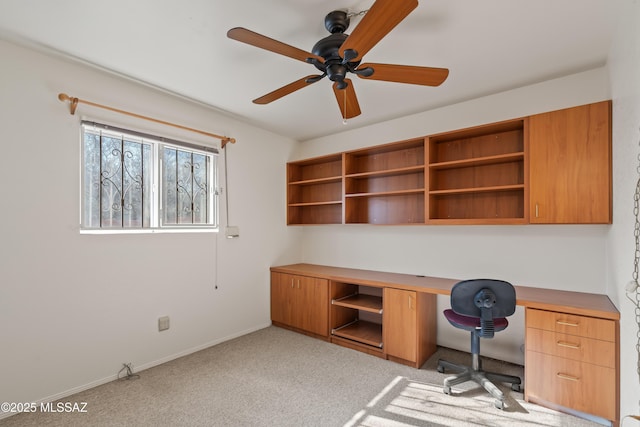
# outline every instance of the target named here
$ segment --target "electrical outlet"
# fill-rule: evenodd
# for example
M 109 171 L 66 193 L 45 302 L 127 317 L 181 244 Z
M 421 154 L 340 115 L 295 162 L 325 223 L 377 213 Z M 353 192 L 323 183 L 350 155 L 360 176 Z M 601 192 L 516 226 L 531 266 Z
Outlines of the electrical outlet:
M 158 330 L 161 331 L 168 330 L 170 326 L 170 320 L 169 316 L 163 316 L 165 317 L 160 317 L 158 320 Z

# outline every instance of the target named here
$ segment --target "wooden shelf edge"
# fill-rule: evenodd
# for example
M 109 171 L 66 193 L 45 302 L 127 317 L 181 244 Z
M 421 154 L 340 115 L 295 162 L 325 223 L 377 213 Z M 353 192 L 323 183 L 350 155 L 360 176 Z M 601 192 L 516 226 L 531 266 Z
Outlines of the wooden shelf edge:
M 512 185 L 495 186 L 481 187 L 477 187 L 456 189 L 436 190 L 430 190 L 427 194 L 436 196 L 441 195 L 469 194 L 475 193 L 492 192 L 510 191 L 517 190 L 525 190 L 525 184 L 514 184 Z
M 431 163 L 429 164 L 429 168 L 433 170 L 460 168 L 483 165 L 504 163 L 513 161 L 524 160 L 524 152 L 515 152 L 499 155 L 489 156 L 451 161 Z
M 373 171 L 350 173 L 345 174 L 345 178 L 365 178 L 377 176 L 382 176 L 401 175 L 419 172 L 424 172 L 426 168 L 424 164 L 421 165 L 411 166 L 401 168 L 397 168 L 385 170 Z
M 340 199 L 339 201 L 335 201 L 315 202 L 293 203 L 288 204 L 287 206 L 290 207 L 302 207 L 313 206 L 334 205 L 339 205 L 343 203 Z
M 433 218 L 426 221 L 426 225 L 520 225 L 529 223 L 526 218 Z
M 381 348 L 375 347 L 357 342 L 352 340 L 333 335 L 331 335 L 329 341 L 334 344 L 354 350 L 362 352 L 374 356 L 385 359 L 387 358 L 385 354 Z
M 366 321 L 359 320 L 331 330 L 332 335 L 348 339 L 377 348 L 382 348 L 383 344 L 382 337 L 382 325 Z
M 341 175 L 339 176 L 335 176 L 320 178 L 306 180 L 296 181 L 291 181 L 287 183 L 290 185 L 309 185 L 327 183 L 341 182 L 342 181 L 342 177 Z
M 382 306 L 382 298 L 375 296 L 363 294 L 358 294 L 354 295 L 350 295 L 342 298 L 334 299 L 330 302 L 334 305 L 356 309 L 378 314 L 382 314 L 383 311 Z
M 390 191 L 367 193 L 355 193 L 345 194 L 346 199 L 347 198 L 370 197 L 389 196 L 404 195 L 425 193 L 425 188 L 421 189 L 414 189 L 404 190 Z

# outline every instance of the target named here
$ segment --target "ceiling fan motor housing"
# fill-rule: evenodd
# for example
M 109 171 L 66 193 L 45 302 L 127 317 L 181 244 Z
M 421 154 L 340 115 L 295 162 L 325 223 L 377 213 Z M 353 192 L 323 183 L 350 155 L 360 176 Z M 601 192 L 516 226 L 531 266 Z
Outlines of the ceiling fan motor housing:
M 339 53 L 339 49 L 348 37 L 344 32 L 349 26 L 350 20 L 346 12 L 342 11 L 332 11 L 325 18 L 325 28 L 332 34 L 316 42 L 312 49 L 312 53 L 321 57 L 324 59 L 324 63 L 317 62 L 313 62 L 317 69 L 325 73 L 330 80 L 338 83 L 338 89 L 344 89 L 347 85 L 344 81 L 347 72 L 355 70 L 361 61 L 345 62 Z

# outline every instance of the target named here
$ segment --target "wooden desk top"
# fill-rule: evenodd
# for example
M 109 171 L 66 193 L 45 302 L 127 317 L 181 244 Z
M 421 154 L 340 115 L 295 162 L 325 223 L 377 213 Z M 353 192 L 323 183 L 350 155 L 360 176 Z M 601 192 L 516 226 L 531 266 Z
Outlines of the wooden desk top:
M 322 278 L 330 280 L 375 287 L 388 287 L 444 295 L 450 295 L 450 291 L 453 285 L 459 281 L 458 279 L 443 278 L 396 273 L 308 264 L 296 264 L 272 267 L 270 271 Z M 571 314 L 583 315 L 614 320 L 619 320 L 620 314 L 607 295 L 521 286 L 515 285 L 516 291 L 517 305 L 532 308 L 555 311 Z

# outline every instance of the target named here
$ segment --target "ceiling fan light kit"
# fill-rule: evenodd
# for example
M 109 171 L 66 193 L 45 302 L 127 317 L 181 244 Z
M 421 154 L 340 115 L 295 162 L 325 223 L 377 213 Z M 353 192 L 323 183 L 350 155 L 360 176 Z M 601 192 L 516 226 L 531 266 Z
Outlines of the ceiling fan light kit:
M 241 27 L 232 28 L 226 35 L 230 38 L 260 48 L 314 65 L 321 74 L 309 75 L 282 87 L 254 100 L 255 104 L 267 104 L 321 80 L 326 77 L 333 82 L 333 90 L 344 121 L 361 114 L 359 105 L 352 82 L 347 76 L 350 73 L 365 79 L 429 86 L 439 86 L 448 78 L 449 69 L 389 64 L 361 63 L 362 57 L 418 6 L 418 0 L 377 0 L 363 17 L 358 26 L 349 34 L 345 33 L 350 23 L 350 16 L 346 11 L 336 10 L 326 15 L 324 23 L 326 29 L 332 34 L 316 42 L 310 53 Z

